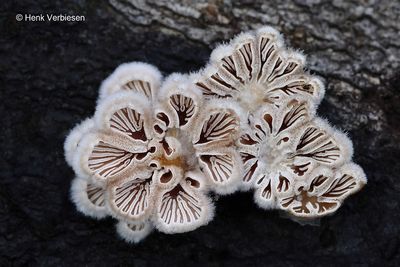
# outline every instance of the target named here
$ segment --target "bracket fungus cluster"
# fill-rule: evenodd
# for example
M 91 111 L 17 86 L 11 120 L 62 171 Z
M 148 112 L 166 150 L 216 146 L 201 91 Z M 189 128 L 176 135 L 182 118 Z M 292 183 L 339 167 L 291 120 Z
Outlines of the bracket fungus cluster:
M 295 217 L 314 218 L 329 214 L 338 209 L 345 198 L 360 189 L 367 181 L 361 168 L 352 162 L 352 143 L 346 136 L 315 115 L 317 107 L 324 94 L 323 84 L 318 78 L 305 72 L 305 56 L 285 48 L 280 33 L 269 27 L 264 27 L 255 32 L 241 34 L 227 45 L 221 45 L 213 51 L 208 65 L 198 72 L 190 75 L 173 74 L 164 79 L 158 70 L 149 64 L 136 62 L 121 65 L 101 85 L 95 114 L 75 127 L 65 140 L 65 158 L 76 174 L 71 189 L 71 196 L 79 211 L 89 216 L 99 219 L 109 215 L 117 219 L 117 232 L 128 242 L 138 242 L 155 228 L 163 233 L 178 233 L 190 231 L 206 224 L 214 217 L 214 207 L 210 194 L 229 194 L 239 190 L 254 190 L 254 201 L 261 207 L 269 209 L 282 209 Z

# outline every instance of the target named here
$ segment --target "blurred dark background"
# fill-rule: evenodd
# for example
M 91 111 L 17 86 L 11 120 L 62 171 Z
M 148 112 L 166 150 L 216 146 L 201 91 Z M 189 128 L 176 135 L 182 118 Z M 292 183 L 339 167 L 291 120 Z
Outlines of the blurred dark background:
M 267 1 L 189 0 L 175 1 L 153 0 L 145 1 L 111 0 L 107 1 L 83 0 L 61 1 L 25 0 L 21 1 L 1 1 L 0 7 L 0 266 L 299 266 L 400 266 L 400 260 L 400 144 L 400 20 L 400 1 L 378 0 L 325 1 L 319 0 Z M 283 32 L 289 45 L 304 51 L 308 55 L 309 69 L 326 80 L 327 92 L 318 112 L 339 128 L 347 132 L 353 141 L 355 150 L 354 160 L 364 168 L 369 180 L 368 185 L 360 192 L 349 198 L 336 214 L 322 219 L 314 225 L 302 225 L 285 218 L 277 211 L 265 211 L 256 207 L 249 192 L 218 198 L 215 219 L 207 226 L 186 234 L 168 235 L 155 232 L 138 245 L 129 245 L 116 236 L 113 219 L 96 221 L 78 213 L 69 199 L 69 187 L 74 174 L 64 161 L 63 142 L 70 128 L 93 113 L 100 83 L 122 62 L 142 61 L 154 64 L 165 74 L 194 71 L 205 64 L 213 47 L 243 30 L 252 29 L 262 25 L 271 25 Z M 54 14 L 85 15 L 85 22 L 19 22 L 14 18 L 19 14 Z

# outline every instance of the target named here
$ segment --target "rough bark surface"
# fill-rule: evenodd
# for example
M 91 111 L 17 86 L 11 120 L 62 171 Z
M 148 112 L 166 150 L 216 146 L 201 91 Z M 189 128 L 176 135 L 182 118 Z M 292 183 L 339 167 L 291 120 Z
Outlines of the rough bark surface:
M 174 266 L 179 265 L 236 266 L 338 266 L 400 266 L 400 163 L 400 44 L 399 1 L 384 0 L 346 1 L 301 0 L 285 1 L 220 1 L 110 0 L 26 1 L 2 1 L 0 9 L 0 114 L 0 265 L 79 266 L 113 266 L 122 265 L 145 266 Z M 218 198 L 215 219 L 207 226 L 186 234 L 168 235 L 155 232 L 136 247 L 116 238 L 113 219 L 96 221 L 79 214 L 69 199 L 69 187 L 74 173 L 65 163 L 62 146 L 67 132 L 77 123 L 93 113 L 99 85 L 121 62 L 144 61 L 157 65 L 164 73 L 195 71 L 204 65 L 212 48 L 219 42 L 229 39 L 241 31 L 255 28 L 262 25 L 273 25 L 283 32 L 288 43 L 307 53 L 310 71 L 324 77 L 328 90 L 318 112 L 349 134 L 354 143 L 355 161 L 363 167 L 369 179 L 368 185 L 360 192 L 349 198 L 337 213 L 312 225 L 302 225 L 285 218 L 276 211 L 265 211 L 256 207 L 249 192 Z M 86 21 L 73 23 L 41 22 L 19 22 L 14 19 L 16 14 L 63 14 L 86 15 Z

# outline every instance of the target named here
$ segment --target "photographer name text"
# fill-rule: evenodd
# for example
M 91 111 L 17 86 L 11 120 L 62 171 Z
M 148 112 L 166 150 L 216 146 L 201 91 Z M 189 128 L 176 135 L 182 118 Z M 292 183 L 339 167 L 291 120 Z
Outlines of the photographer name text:
M 81 15 L 77 15 L 57 14 L 17 14 L 16 16 L 16 20 L 18 21 L 33 22 L 43 22 L 47 21 L 52 22 L 76 22 L 85 21 L 85 16 Z

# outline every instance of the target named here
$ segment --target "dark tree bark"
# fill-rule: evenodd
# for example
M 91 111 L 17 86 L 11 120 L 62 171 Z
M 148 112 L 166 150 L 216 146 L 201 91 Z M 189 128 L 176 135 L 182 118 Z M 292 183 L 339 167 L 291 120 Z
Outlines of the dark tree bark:
M 325 1 L 321 0 L 265 1 L 194 0 L 172 1 L 160 0 L 58 1 L 26 0 L 1 2 L 0 31 L 0 126 L 0 265 L 32 265 L 49 266 L 112 265 L 156 266 L 197 265 L 217 266 L 224 265 L 253 266 L 273 265 L 281 266 L 310 265 L 325 266 L 348 265 L 395 266 L 400 264 L 399 238 L 400 234 L 400 145 L 400 42 L 400 1 Z M 287 43 L 308 55 L 308 70 L 325 78 L 327 93 L 317 112 L 348 133 L 354 143 L 355 161 L 363 167 L 369 179 L 368 185 L 360 192 L 348 199 L 339 211 L 313 225 L 302 225 L 285 218 L 279 212 L 260 210 L 253 202 L 251 193 L 239 193 L 217 199 L 216 218 L 207 226 L 186 234 L 170 235 L 154 233 L 136 247 L 116 238 L 113 219 L 96 221 L 79 214 L 69 199 L 69 187 L 74 173 L 65 163 L 62 146 L 67 133 L 76 123 L 93 114 L 99 85 L 120 63 L 132 61 L 143 61 L 156 65 L 164 73 L 196 71 L 205 64 L 213 47 L 243 30 L 256 28 L 262 25 L 271 25 L 284 33 Z M 85 22 L 18 22 L 14 17 L 18 14 L 69 14 L 86 16 Z

